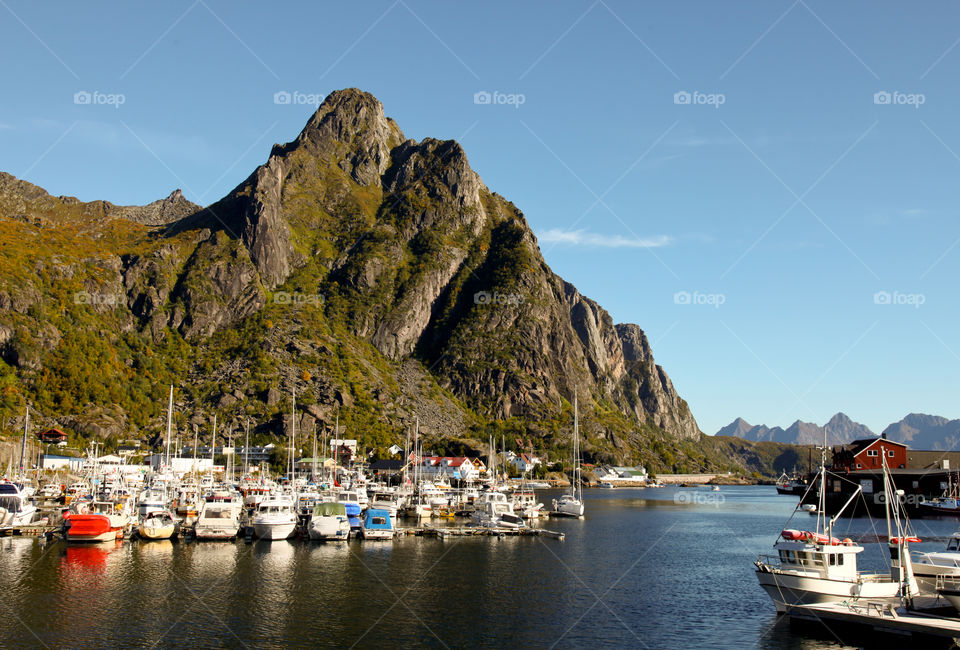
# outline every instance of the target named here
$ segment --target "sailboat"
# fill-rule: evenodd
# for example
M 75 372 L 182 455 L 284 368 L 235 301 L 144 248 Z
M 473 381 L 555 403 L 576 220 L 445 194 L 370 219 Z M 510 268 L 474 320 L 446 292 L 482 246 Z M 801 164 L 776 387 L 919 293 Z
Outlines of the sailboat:
M 573 469 L 570 492 L 553 501 L 554 513 L 558 515 L 576 517 L 582 517 L 584 513 L 584 507 L 582 499 L 582 489 L 579 444 L 578 417 L 578 400 L 575 394 L 574 405 L 574 427 L 573 450 Z
M 861 492 L 863 486 L 857 486 L 853 494 L 834 516 L 828 520 L 825 513 L 826 499 L 826 438 L 821 448 L 820 495 L 816 531 L 783 530 L 774 545 L 777 555 L 773 557 L 761 555 L 755 563 L 757 580 L 773 601 L 778 613 L 785 613 L 790 606 L 829 603 L 865 601 L 899 605 L 902 599 L 908 599 L 920 592 L 913 574 L 908 544 L 921 542 L 908 530 L 909 524 L 901 518 L 899 497 L 903 494 L 902 490 L 895 490 L 884 457 L 883 462 L 884 493 L 887 510 L 887 528 L 891 561 L 889 573 L 863 573 L 857 569 L 857 556 L 866 549 L 848 539 L 841 540 L 833 536 L 833 527 L 839 517 Z

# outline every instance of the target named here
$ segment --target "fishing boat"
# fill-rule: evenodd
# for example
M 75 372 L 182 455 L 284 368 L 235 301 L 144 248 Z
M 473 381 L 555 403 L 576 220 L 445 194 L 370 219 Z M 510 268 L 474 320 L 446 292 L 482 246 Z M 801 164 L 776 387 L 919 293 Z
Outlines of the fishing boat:
M 280 497 L 271 497 L 261 502 L 252 520 L 252 524 L 256 538 L 270 540 L 283 540 L 289 538 L 295 530 L 297 522 L 297 517 L 292 500 Z
M 138 513 L 141 518 L 145 518 L 149 514 L 153 512 L 164 511 L 167 509 L 167 499 L 166 490 L 162 487 L 149 487 L 141 492 L 138 496 Z
M 570 492 L 553 501 L 554 514 L 563 516 L 580 517 L 584 516 L 584 507 L 582 499 L 582 489 L 579 447 L 578 416 L 578 402 L 575 394 L 574 407 L 573 466 L 573 471 L 571 479 Z
M 167 510 L 152 510 L 141 521 L 138 527 L 137 532 L 142 539 L 149 540 L 168 540 L 176 533 L 176 521 L 172 513 Z
M 194 537 L 198 540 L 230 540 L 237 536 L 240 526 L 240 517 L 243 505 L 241 499 L 237 498 L 218 499 L 214 498 L 205 500 L 201 504 L 194 527 Z
M 909 598 L 920 592 L 913 574 L 908 544 L 920 542 L 909 530 L 909 524 L 900 511 L 901 490 L 894 490 L 884 459 L 883 464 L 890 560 L 890 573 L 866 573 L 858 570 L 857 557 L 865 548 L 849 539 L 839 539 L 833 536 L 834 524 L 863 488 L 858 485 L 853 494 L 832 519 L 818 513 L 816 531 L 803 531 L 785 528 L 774 543 L 777 556 L 761 555 L 755 564 L 758 582 L 771 598 L 779 614 L 794 606 L 826 603 L 867 601 L 899 605 L 902 598 Z M 825 513 L 826 477 L 825 461 L 826 446 L 825 440 L 821 452 L 819 513 Z
M 802 496 L 806 490 L 807 486 L 803 482 L 797 474 L 787 476 L 786 472 L 783 472 L 776 482 L 776 489 L 779 495 L 787 495 Z
M 317 541 L 347 541 L 350 531 L 350 527 L 345 506 L 340 503 L 327 502 L 315 504 L 308 528 L 310 539 Z
M 364 540 L 381 540 L 392 539 L 394 535 L 394 529 L 388 511 L 383 509 L 370 508 L 366 510 L 361 531 L 361 535 Z
M 27 493 L 23 484 L 19 483 L 8 482 L 0 484 L 0 526 L 18 526 L 30 524 L 37 514 L 37 508 L 29 502 Z
M 76 508 L 66 512 L 63 517 L 66 530 L 65 537 L 68 542 L 103 542 L 123 539 L 129 520 L 128 515 L 123 511 L 122 506 L 111 501 L 81 501 L 76 504 Z

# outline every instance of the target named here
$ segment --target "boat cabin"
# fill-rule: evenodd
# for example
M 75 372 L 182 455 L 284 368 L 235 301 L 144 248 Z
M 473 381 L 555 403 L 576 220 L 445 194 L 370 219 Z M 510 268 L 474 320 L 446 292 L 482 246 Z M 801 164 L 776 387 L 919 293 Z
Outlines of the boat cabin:
M 857 580 L 857 554 L 863 552 L 864 548 L 847 540 L 843 542 L 835 538 L 827 540 L 826 536 L 813 533 L 801 533 L 797 531 L 784 531 L 785 537 L 777 542 L 775 546 L 778 553 L 780 571 L 801 574 L 811 574 L 830 579 Z

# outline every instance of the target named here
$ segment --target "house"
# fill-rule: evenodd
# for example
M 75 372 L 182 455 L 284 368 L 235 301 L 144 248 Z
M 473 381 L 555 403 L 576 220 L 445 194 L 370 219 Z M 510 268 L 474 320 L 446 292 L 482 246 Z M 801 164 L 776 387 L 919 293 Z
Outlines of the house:
M 381 459 L 370 464 L 369 469 L 377 475 L 392 475 L 400 473 L 405 465 L 404 461 L 401 459 Z
M 326 458 L 318 457 L 315 459 L 311 457 L 309 458 L 302 458 L 297 460 L 297 467 L 298 471 L 311 471 L 316 463 L 316 467 L 318 470 L 323 469 L 331 469 L 335 468 L 335 461 L 331 458 Z
M 68 471 L 78 473 L 81 469 L 85 460 L 83 457 L 73 457 L 45 454 L 42 456 L 42 469 L 46 470 L 50 469 L 54 470 L 67 469 Z
M 44 444 L 66 444 L 68 435 L 59 429 L 52 428 L 37 434 L 37 438 Z
M 420 470 L 425 478 L 431 479 L 442 474 L 450 479 L 471 480 L 477 480 L 480 473 L 472 459 L 465 457 L 441 457 L 431 456 L 422 458 Z
M 833 452 L 833 469 L 858 470 L 881 469 L 883 465 L 881 459 L 885 458 L 887 467 L 893 469 L 902 469 L 907 467 L 908 445 L 893 441 L 882 436 L 878 438 L 861 439 L 844 446 L 834 447 Z
M 536 456 L 532 454 L 526 454 L 524 453 L 516 454 L 510 451 L 507 455 L 507 463 L 514 465 L 519 472 L 524 473 L 532 470 L 537 465 L 542 464 L 542 461 Z

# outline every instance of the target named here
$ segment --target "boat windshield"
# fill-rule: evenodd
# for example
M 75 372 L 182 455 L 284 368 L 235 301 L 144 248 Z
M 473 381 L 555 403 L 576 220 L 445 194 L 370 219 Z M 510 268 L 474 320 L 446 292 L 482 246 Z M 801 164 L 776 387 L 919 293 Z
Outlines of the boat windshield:
M 204 510 L 203 515 L 204 519 L 226 519 L 230 517 L 229 510 L 225 509 L 211 509 L 209 508 Z

